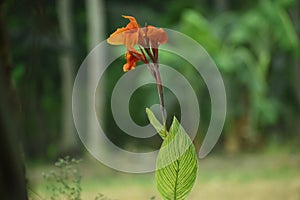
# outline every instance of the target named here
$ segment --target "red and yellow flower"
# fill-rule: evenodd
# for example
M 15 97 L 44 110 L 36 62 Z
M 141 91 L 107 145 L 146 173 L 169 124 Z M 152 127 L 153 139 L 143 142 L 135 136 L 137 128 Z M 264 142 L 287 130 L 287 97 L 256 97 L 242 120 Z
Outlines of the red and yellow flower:
M 125 27 L 119 28 L 113 33 L 110 36 L 107 40 L 108 43 L 114 45 L 126 45 L 127 51 L 125 56 L 127 63 L 122 67 L 125 72 L 135 68 L 136 66 L 136 62 L 141 61 L 145 63 L 149 63 L 145 55 L 145 51 L 148 56 L 149 56 L 151 60 L 155 63 L 157 62 L 158 52 L 158 46 L 167 42 L 168 38 L 167 35 L 163 29 L 152 26 L 148 26 L 141 28 L 134 17 L 130 16 L 123 16 L 124 18 L 129 19 L 130 22 Z M 139 52 L 134 48 L 138 44 L 140 52 Z M 152 52 L 148 50 L 151 48 Z

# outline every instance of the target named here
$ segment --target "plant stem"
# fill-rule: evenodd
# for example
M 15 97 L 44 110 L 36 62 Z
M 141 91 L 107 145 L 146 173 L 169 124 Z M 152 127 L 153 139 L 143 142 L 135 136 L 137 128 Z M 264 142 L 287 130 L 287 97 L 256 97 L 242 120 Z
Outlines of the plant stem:
M 156 75 L 155 77 L 158 91 L 160 102 L 160 106 L 162 117 L 163 124 L 166 131 L 166 126 L 165 109 L 164 100 L 163 91 L 162 82 L 159 70 L 158 69 L 159 65 L 158 63 L 154 63 L 154 70 Z
M 149 45 L 149 41 L 146 35 L 146 41 L 147 47 L 144 47 L 144 49 L 148 56 L 149 56 L 153 63 L 146 63 L 148 66 L 153 77 L 155 78 L 157 86 L 159 96 L 161 113 L 162 117 L 163 125 L 164 125 L 164 129 L 167 130 L 166 128 L 166 124 L 165 109 L 163 91 L 162 82 L 159 70 L 158 57 L 158 49 L 156 48 L 151 48 L 152 51 L 150 51 Z M 142 49 L 140 48 L 141 51 L 144 56 L 146 56 L 145 55 Z

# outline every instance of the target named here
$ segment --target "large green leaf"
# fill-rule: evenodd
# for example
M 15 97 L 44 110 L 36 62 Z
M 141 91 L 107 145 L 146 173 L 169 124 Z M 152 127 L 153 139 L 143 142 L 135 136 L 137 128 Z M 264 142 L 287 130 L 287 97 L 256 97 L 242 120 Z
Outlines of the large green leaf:
M 149 108 L 146 108 L 146 112 L 148 116 L 148 118 L 150 122 L 157 132 L 162 138 L 162 139 L 166 139 L 165 138 L 167 134 L 166 128 L 159 122 L 153 113 Z
M 195 182 L 197 174 L 197 170 L 198 166 L 196 153 L 192 142 L 187 134 L 179 123 L 175 116 L 173 122 L 166 138 L 163 143 L 158 155 L 157 162 L 156 181 L 158 190 L 164 200 L 184 200 L 192 188 Z

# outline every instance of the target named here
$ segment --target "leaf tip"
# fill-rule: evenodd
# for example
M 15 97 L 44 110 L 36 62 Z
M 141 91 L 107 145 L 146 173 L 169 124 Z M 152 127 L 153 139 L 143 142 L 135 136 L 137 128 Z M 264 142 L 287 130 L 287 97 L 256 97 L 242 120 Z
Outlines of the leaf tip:
M 150 110 L 147 106 L 146 109 L 146 113 L 149 114 Z
M 179 123 L 179 122 L 175 115 L 174 115 L 172 124 L 175 123 Z

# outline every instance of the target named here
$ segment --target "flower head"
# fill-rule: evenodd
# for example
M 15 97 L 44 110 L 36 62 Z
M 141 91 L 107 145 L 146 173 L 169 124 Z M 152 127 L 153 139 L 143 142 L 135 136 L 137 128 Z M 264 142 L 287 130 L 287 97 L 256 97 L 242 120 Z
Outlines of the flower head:
M 158 60 L 158 46 L 167 42 L 168 38 L 167 35 L 163 29 L 152 26 L 148 26 L 141 28 L 134 17 L 130 16 L 123 16 L 124 18 L 129 19 L 130 22 L 125 27 L 119 28 L 113 33 L 110 36 L 107 40 L 108 43 L 114 45 L 124 45 L 128 48 L 125 57 L 127 62 L 124 64 L 123 69 L 125 72 L 135 68 L 136 66 L 136 62 L 141 61 L 147 64 L 149 63 L 147 59 L 146 54 L 152 61 L 152 62 L 157 64 Z M 151 72 L 154 76 L 154 70 L 152 66 L 148 65 Z M 138 52 L 134 47 L 138 44 L 140 52 Z

